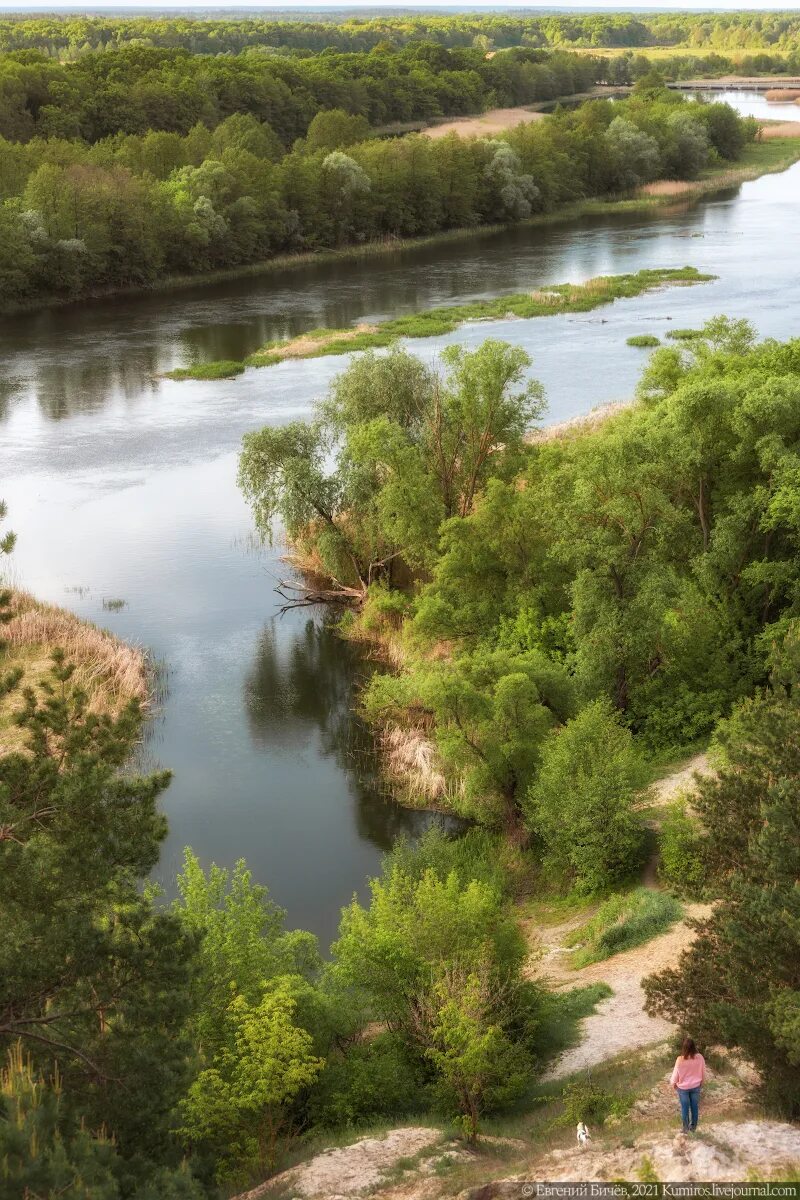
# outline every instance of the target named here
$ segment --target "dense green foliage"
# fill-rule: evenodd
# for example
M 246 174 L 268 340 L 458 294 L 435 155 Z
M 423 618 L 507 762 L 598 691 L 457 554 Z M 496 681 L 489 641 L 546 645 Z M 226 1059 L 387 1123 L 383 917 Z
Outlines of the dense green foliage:
M 559 730 L 555 730 L 543 741 L 539 770 L 524 803 L 529 826 L 543 848 L 543 863 L 560 877 L 571 879 L 577 892 L 597 893 L 623 881 L 640 864 L 644 851 L 644 826 L 633 805 L 642 783 L 641 764 L 630 733 L 605 698 L 588 704 Z
M 783 652 L 776 659 L 770 687 L 742 704 L 720 730 L 719 741 L 725 759 L 717 777 L 702 779 L 692 800 L 703 834 L 701 853 L 708 888 L 720 899 L 711 916 L 697 925 L 698 935 L 676 966 L 645 982 L 650 1008 L 678 1021 L 702 1040 L 738 1047 L 761 1069 L 765 1091 L 776 1106 L 794 1117 L 800 1112 L 800 908 L 797 881 L 800 871 L 800 722 L 798 680 L 800 638 L 796 622 L 787 633 Z
M 187 52 L 134 48 L 87 56 L 63 66 L 24 51 L 0 61 L 0 164 L 0 289 L 4 308 L 55 297 L 71 299 L 93 292 L 151 285 L 167 276 L 235 267 L 280 255 L 520 220 L 587 197 L 618 193 L 659 177 L 692 177 L 707 164 L 737 157 L 754 130 L 724 105 L 695 105 L 673 93 L 648 86 L 621 105 L 599 102 L 520 127 L 501 138 L 365 137 L 371 126 L 481 110 L 491 103 L 518 104 L 587 87 L 598 68 L 589 58 L 523 50 L 487 60 L 477 51 L 447 51 L 421 45 L 404 51 L 291 60 L 249 55 L 196 58 Z
M 321 474 L 312 481 L 316 490 L 332 487 L 346 514 L 348 537 L 378 536 L 379 563 L 391 553 L 394 575 L 383 572 L 383 586 L 407 582 L 416 571 L 418 584 L 388 622 L 395 638 L 400 619 L 406 666 L 397 675 L 375 675 L 364 698 L 371 719 L 405 725 L 432 743 L 448 784 L 440 802 L 517 835 L 525 823 L 549 868 L 589 891 L 602 890 L 634 868 L 642 853 L 642 827 L 634 811 L 642 751 L 686 746 L 704 734 L 765 675 L 769 643 L 796 612 L 798 531 L 794 493 L 797 464 L 800 359 L 797 344 L 755 343 L 748 324 L 717 318 L 693 341 L 655 351 L 642 379 L 640 403 L 592 432 L 520 446 L 513 460 L 524 469 L 516 481 L 505 477 L 505 457 L 492 455 L 483 484 L 441 524 L 442 507 L 429 508 L 434 489 L 425 484 L 404 522 L 400 500 L 412 496 L 413 473 L 394 456 L 393 438 L 354 438 L 346 416 L 338 473 L 352 470 L 350 445 L 369 445 L 377 491 L 340 490 L 346 474 Z M 285 491 L 271 492 L 268 506 L 259 508 L 258 482 L 281 481 L 280 435 L 268 432 L 250 438 L 242 463 L 263 529 L 279 509 L 290 530 L 311 532 L 305 548 L 325 555 L 328 544 L 315 541 L 313 512 L 300 507 L 293 527 Z M 425 368 L 400 354 L 371 365 L 365 358 L 342 377 L 346 389 L 359 381 L 357 421 L 388 407 L 387 397 L 408 395 L 403 379 L 425 377 Z M 268 472 L 253 450 L 264 436 L 274 451 Z M 422 513 L 427 513 L 423 557 L 417 539 Z M 286 460 L 307 472 L 308 456 Z
M 568 936 L 565 944 L 578 947 L 572 959 L 575 966 L 579 967 L 603 960 L 647 942 L 665 931 L 682 917 L 682 906 L 672 897 L 662 892 L 640 887 L 630 892 L 613 895 L 603 902 L 593 918 Z
M 111 1195 L 173 1195 L 168 1178 L 180 1166 L 180 1148 L 170 1133 L 173 1109 L 189 1080 L 189 1043 L 185 1031 L 196 942 L 172 916 L 156 908 L 138 885 L 155 862 L 166 825 L 155 806 L 167 776 L 140 778 L 119 774 L 140 723 L 135 707 L 116 720 L 89 713 L 85 696 L 71 683 L 72 669 L 57 655 L 51 679 L 38 694 L 25 690 L 19 719 L 27 733 L 27 750 L 0 757 L 0 910 L 4 932 L 0 954 L 0 1040 L 4 1053 L 21 1041 L 23 1057 L 12 1061 L 11 1097 L 5 1103 L 23 1108 L 27 1125 L 42 1123 L 43 1142 L 51 1146 L 50 1186 L 71 1170 L 61 1159 L 90 1160 L 99 1174 L 111 1173 Z M 102 1148 L 76 1132 L 82 1122 L 88 1131 L 113 1131 L 115 1145 Z M 14 1123 L 0 1126 L 0 1140 L 13 1156 L 23 1152 L 7 1143 Z M 186 1197 L 194 1194 L 190 1179 L 174 1183 Z M 60 1098 L 48 1096 L 58 1075 Z M 28 1167 L 22 1162 L 19 1178 L 25 1180 Z M 57 1133 L 68 1139 L 59 1150 Z
M 180 47 L 202 54 L 237 53 L 251 46 L 280 51 L 367 51 L 424 42 L 443 47 L 477 48 L 485 52 L 493 48 L 557 46 L 608 47 L 683 46 L 733 51 L 740 48 L 795 49 L 800 31 L 800 21 L 793 11 L 674 12 L 626 13 L 549 13 L 540 17 L 527 12 L 420 14 L 388 9 L 377 15 L 373 10 L 354 16 L 352 11 L 303 11 L 301 17 L 290 11 L 275 10 L 269 17 L 257 16 L 219 18 L 103 16 L 6 15 L 0 23 L 0 48 L 7 50 L 39 49 L 52 58 L 75 59 L 94 50 L 106 51 L 131 44 L 170 49 Z
M 671 803 L 665 813 L 659 832 L 659 855 L 658 872 L 660 880 L 674 892 L 692 899 L 699 899 L 703 894 L 706 883 L 702 857 L 702 837 L 684 799 L 679 798 Z
M 440 523 L 453 515 L 466 515 L 489 476 L 511 478 L 519 464 L 525 429 L 541 410 L 540 390 L 522 377 L 529 360 L 523 351 L 491 340 L 471 354 L 450 346 L 441 357 L 449 372 L 444 377 L 399 349 L 380 359 L 371 353 L 359 358 L 336 380 L 331 396 L 312 423 L 296 422 L 246 435 L 240 463 L 240 484 L 252 505 L 260 533 L 268 536 L 277 517 L 291 539 L 314 549 L 325 571 L 344 586 L 363 592 L 370 583 L 392 579 L 401 552 L 406 563 L 421 569 L 433 561 Z M 342 449 L 334 469 L 329 466 L 329 452 L 340 438 Z

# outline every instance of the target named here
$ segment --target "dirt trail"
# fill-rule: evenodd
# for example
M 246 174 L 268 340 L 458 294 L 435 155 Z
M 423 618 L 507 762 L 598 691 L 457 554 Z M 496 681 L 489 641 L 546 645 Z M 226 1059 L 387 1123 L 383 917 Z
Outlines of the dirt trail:
M 587 920 L 585 912 L 559 925 L 530 931 L 541 956 L 531 964 L 530 973 L 545 980 L 554 989 L 572 988 L 602 981 L 612 987 L 613 995 L 600 1002 L 593 1013 L 583 1021 L 580 1044 L 564 1052 L 548 1071 L 545 1079 L 556 1080 L 587 1069 L 634 1047 L 639 1048 L 666 1039 L 674 1028 L 663 1018 L 649 1016 L 644 1009 L 643 978 L 675 963 L 694 936 L 684 920 L 660 936 L 641 946 L 578 970 L 569 966 L 572 950 L 564 945 L 566 936 Z M 680 793 L 690 790 L 695 773 L 705 773 L 710 769 L 707 755 L 698 755 L 652 786 L 648 800 L 660 808 Z M 686 918 L 703 917 L 711 911 L 709 905 L 694 904 L 685 906 Z M 643 881 L 646 886 L 655 886 L 655 865 L 652 861 L 646 868 Z

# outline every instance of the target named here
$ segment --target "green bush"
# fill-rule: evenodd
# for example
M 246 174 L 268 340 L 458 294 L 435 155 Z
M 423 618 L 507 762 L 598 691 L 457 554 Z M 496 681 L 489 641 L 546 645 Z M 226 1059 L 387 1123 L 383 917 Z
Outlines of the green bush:
M 399 628 L 405 616 L 409 614 L 411 603 L 410 599 L 403 591 L 391 590 L 382 584 L 374 584 L 370 586 L 361 614 L 361 626 L 368 632 L 375 632 L 386 627 Z
M 601 893 L 631 877 L 642 862 L 645 848 L 645 832 L 641 818 L 633 804 L 643 781 L 642 768 L 629 730 L 623 726 L 608 700 L 599 700 L 586 706 L 574 719 L 550 733 L 543 742 L 540 771 L 527 796 L 526 817 L 530 829 L 543 845 L 545 866 L 570 880 L 577 891 L 584 894 Z
M 598 1087 L 587 1079 L 567 1084 L 562 1093 L 564 1109 L 560 1122 L 569 1125 L 575 1125 L 579 1122 L 584 1122 L 588 1125 L 602 1125 L 610 1115 L 622 1116 L 629 1111 L 633 1103 L 633 1098 L 614 1094 Z
M 631 892 L 612 896 L 602 904 L 594 918 L 571 934 L 566 944 L 581 946 L 574 956 L 574 963 L 578 967 L 606 959 L 616 954 L 647 942 L 666 930 L 682 916 L 682 905 L 671 895 L 641 887 Z
M 627 345 L 633 347 L 639 347 L 646 348 L 660 346 L 660 340 L 657 336 L 649 334 L 643 334 L 641 335 L 633 335 L 626 340 Z
M 689 816 L 685 800 L 677 799 L 668 808 L 660 830 L 660 849 L 659 878 L 672 890 L 688 898 L 698 899 L 703 893 L 705 874 L 702 858 L 702 836 L 697 825 Z
M 695 340 L 702 337 L 702 331 L 686 328 L 679 328 L 671 330 L 666 333 L 666 337 L 671 340 L 686 341 Z
M 509 856 L 513 856 L 513 849 L 501 835 L 479 828 L 469 828 L 459 836 L 451 836 L 439 825 L 433 825 L 413 845 L 403 834 L 396 840 L 392 849 L 384 858 L 383 873 L 388 876 L 394 868 L 400 868 L 409 878 L 419 881 L 428 870 L 433 870 L 440 879 L 445 879 L 454 871 L 462 887 L 475 880 L 490 886 L 502 896 L 508 889 L 512 879 L 507 868 Z
M 425 1109 L 429 1105 L 423 1073 L 398 1039 L 387 1033 L 371 1041 L 354 1046 L 342 1057 L 330 1058 L 313 1089 L 309 1103 L 309 1114 L 313 1124 L 325 1127 L 356 1124 L 380 1118 L 400 1118 Z

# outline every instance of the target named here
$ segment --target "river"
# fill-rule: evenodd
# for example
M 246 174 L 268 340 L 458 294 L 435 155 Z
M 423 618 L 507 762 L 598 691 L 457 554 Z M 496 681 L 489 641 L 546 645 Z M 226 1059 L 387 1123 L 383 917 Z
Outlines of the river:
M 353 689 L 365 666 L 326 626 L 323 615 L 302 609 L 280 616 L 274 580 L 285 573 L 279 549 L 259 546 L 235 482 L 237 452 L 244 431 L 306 415 L 346 359 L 325 358 L 251 371 L 232 381 L 179 383 L 158 379 L 160 372 L 197 359 L 241 358 L 270 337 L 412 312 L 446 303 L 649 267 L 691 264 L 720 276 L 711 285 L 652 294 L 584 314 L 466 326 L 447 338 L 412 343 L 413 351 L 429 359 L 448 341 L 474 346 L 490 334 L 525 346 L 546 389 L 553 422 L 631 395 L 647 355 L 624 344 L 628 335 L 699 324 L 715 313 L 749 317 L 761 334 L 784 338 L 798 333 L 795 296 L 800 259 L 800 164 L 685 209 L 591 218 L 538 230 L 527 227 L 349 264 L 330 264 L 183 291 L 47 311 L 0 323 L 0 489 L 19 539 L 13 558 L 12 581 L 148 647 L 165 668 L 165 688 L 140 756 L 144 763 L 169 767 L 176 775 L 163 800 L 171 827 L 157 874 L 169 895 L 186 845 L 192 845 L 203 861 L 229 866 L 241 855 L 289 915 L 289 925 L 312 929 L 326 945 L 336 930 L 339 910 L 378 868 L 382 854 L 401 830 L 414 836 L 430 818 L 405 811 L 389 801 L 376 780 L 368 735 L 352 714 Z M 103 608 L 109 598 L 126 601 L 117 612 Z

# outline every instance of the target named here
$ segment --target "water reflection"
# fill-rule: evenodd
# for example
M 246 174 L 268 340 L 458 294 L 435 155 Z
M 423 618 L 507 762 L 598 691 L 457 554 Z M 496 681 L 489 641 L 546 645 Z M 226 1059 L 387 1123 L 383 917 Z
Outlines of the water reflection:
M 280 616 L 267 623 L 257 641 L 255 660 L 244 681 L 246 711 L 251 737 L 263 750 L 305 752 L 311 733 L 319 736 L 322 754 L 331 756 L 352 781 L 356 800 L 355 815 L 359 835 L 386 852 L 400 833 L 415 837 L 435 821 L 452 830 L 459 823 L 430 814 L 408 810 L 393 802 L 391 792 L 378 772 L 373 735 L 357 713 L 357 696 L 372 670 L 362 651 L 338 637 L 327 614 L 322 620 L 310 617 L 288 642 L 279 629 Z M 376 796 L 380 795 L 384 803 L 376 804 Z

